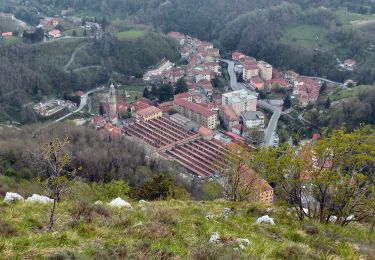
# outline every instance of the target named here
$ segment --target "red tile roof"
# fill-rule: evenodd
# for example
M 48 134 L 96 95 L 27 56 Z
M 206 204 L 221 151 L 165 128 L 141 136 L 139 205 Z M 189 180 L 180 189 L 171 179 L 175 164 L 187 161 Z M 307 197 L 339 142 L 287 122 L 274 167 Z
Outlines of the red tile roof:
M 185 93 L 181 93 L 174 96 L 174 100 L 181 99 L 186 99 L 192 96 L 191 95 L 191 94 L 187 92 L 183 92 Z
M 144 109 L 138 111 L 137 114 L 138 115 L 142 117 L 153 115 L 157 113 L 162 112 L 162 110 L 156 107 L 152 106 L 151 106 L 149 107 L 148 107 Z
M 206 117 L 212 116 L 216 114 L 215 113 L 208 109 L 204 107 L 194 103 L 188 101 L 184 99 L 177 99 L 176 101 L 175 99 L 175 104 L 186 108 L 194 112 L 202 115 Z

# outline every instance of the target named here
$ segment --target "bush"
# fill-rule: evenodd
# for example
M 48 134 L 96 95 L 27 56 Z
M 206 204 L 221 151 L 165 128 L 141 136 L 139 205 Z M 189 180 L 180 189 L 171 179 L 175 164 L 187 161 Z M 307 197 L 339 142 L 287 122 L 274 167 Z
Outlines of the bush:
M 94 183 L 92 184 L 92 188 L 94 192 L 96 195 L 97 199 L 104 201 L 109 200 L 111 200 L 118 197 L 123 197 L 127 195 L 130 190 L 129 186 L 128 185 L 125 181 L 121 180 L 112 180 L 111 182 L 107 183 L 100 182 L 98 183 Z
M 264 205 L 255 204 L 251 204 L 247 211 L 247 214 L 251 216 L 263 216 L 267 214 L 270 215 L 270 213 L 267 213 L 266 208 L 265 210 Z
M 110 213 L 106 208 L 101 205 L 93 205 L 86 201 L 79 200 L 76 204 L 71 213 L 74 220 L 74 221 L 78 222 L 82 219 L 88 223 L 92 223 L 95 217 L 95 215 L 99 215 L 104 217 L 106 218 L 110 217 Z
M 303 230 L 308 234 L 312 235 L 316 235 L 319 234 L 319 227 L 314 223 L 310 222 L 306 222 L 301 225 L 302 230 Z
M 165 174 L 158 174 L 145 182 L 140 188 L 135 188 L 132 193 L 133 196 L 139 199 L 154 200 L 163 199 L 161 200 L 170 199 L 178 199 L 182 200 L 189 199 L 190 196 L 186 189 L 180 186 L 176 186 L 173 179 Z

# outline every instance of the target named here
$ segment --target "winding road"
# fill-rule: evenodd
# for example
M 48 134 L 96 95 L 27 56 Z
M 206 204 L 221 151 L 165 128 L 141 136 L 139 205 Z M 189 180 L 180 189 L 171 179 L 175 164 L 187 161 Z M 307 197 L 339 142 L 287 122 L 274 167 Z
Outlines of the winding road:
M 102 86 L 95 89 L 91 90 L 87 92 L 83 95 L 81 97 L 80 104 L 78 108 L 70 113 L 65 115 L 62 117 L 54 121 L 55 122 L 59 122 L 80 111 L 86 106 L 88 100 L 88 96 L 93 93 L 96 92 L 103 90 L 106 87 Z
M 257 105 L 262 108 L 269 110 L 273 112 L 273 114 L 266 129 L 265 134 L 263 146 L 273 146 L 274 144 L 274 139 L 278 122 L 279 119 L 282 113 L 282 111 L 277 107 L 271 105 L 265 101 L 261 100 L 257 100 Z M 226 60 L 222 59 L 221 61 L 228 64 L 228 71 L 230 78 L 231 86 L 230 86 L 232 90 L 239 90 L 244 89 L 248 90 L 247 85 L 249 84 L 239 83 L 237 81 L 237 77 L 235 73 L 234 66 L 234 62 L 230 60 Z
M 63 68 L 65 72 L 67 72 L 71 64 L 73 63 L 77 52 L 82 49 L 88 45 L 88 43 L 83 43 L 85 44 L 81 44 L 79 47 L 75 48 L 68 62 Z

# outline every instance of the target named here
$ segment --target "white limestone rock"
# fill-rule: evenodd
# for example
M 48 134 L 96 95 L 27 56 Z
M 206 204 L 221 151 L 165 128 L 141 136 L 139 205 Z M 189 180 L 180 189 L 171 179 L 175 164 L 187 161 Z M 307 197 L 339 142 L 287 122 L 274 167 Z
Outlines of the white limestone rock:
M 36 203 L 46 204 L 54 202 L 53 201 L 53 200 L 46 196 L 42 196 L 37 194 L 33 194 L 31 197 L 27 198 L 27 200 L 25 201 Z
M 7 192 L 4 199 L 4 202 L 11 203 L 17 201 L 22 201 L 25 199 L 22 196 L 17 193 L 9 192 Z
M 330 222 L 336 222 L 337 220 L 337 216 L 331 216 L 329 219 Z
M 118 198 L 114 199 L 108 204 L 113 207 L 122 208 L 124 207 L 128 209 L 132 209 L 132 208 L 131 204 L 130 204 L 122 199 L 121 198 Z
M 267 215 L 263 216 L 259 218 L 256 220 L 256 224 L 265 223 L 273 225 L 275 225 L 274 220 L 275 219 L 271 218 Z
M 221 242 L 220 241 L 220 236 L 219 232 L 216 232 L 212 233 L 212 234 L 209 240 L 209 243 L 213 244 Z
M 229 215 L 231 213 L 231 209 L 229 208 L 224 208 L 223 211 L 224 216 L 225 215 Z
M 96 205 L 103 205 L 103 202 L 99 200 L 94 203 Z

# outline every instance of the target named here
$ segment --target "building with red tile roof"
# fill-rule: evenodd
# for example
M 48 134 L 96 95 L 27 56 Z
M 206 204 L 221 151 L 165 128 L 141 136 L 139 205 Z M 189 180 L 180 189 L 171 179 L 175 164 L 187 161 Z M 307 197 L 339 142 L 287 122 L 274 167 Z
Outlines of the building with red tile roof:
M 0 35 L 3 37 L 9 37 L 13 36 L 13 32 L 4 32 Z
M 239 61 L 244 58 L 246 57 L 246 55 L 240 52 L 236 51 L 237 52 L 233 52 L 232 55 L 232 60 L 235 61 Z
M 255 88 L 259 90 L 260 90 L 264 89 L 265 85 L 265 84 L 262 78 L 258 76 L 255 76 L 250 79 L 250 85 Z
M 271 205 L 273 202 L 274 191 L 272 187 L 252 169 L 244 166 L 241 170 L 241 185 L 243 185 L 246 187 L 250 187 L 252 191 L 248 196 L 247 200 L 251 202 L 255 202 L 262 203 L 267 205 Z
M 174 104 L 174 101 L 168 101 L 166 102 L 165 102 L 158 104 L 158 108 L 162 110 L 163 113 L 169 113 L 169 111 L 173 108 Z
M 151 119 L 156 119 L 162 117 L 162 110 L 154 106 L 151 106 L 144 109 L 142 109 L 136 112 L 136 117 L 137 121 L 141 120 L 146 121 L 153 120 Z
M 55 30 L 51 30 L 48 34 L 50 34 L 48 35 L 54 38 L 57 38 L 62 36 L 61 31 L 57 29 L 53 29 Z
M 231 130 L 233 126 L 239 124 L 240 117 L 235 113 L 230 105 L 224 105 L 219 107 L 219 113 L 221 121 L 225 128 L 225 129 L 230 130 Z
M 184 99 L 190 101 L 188 102 L 192 102 L 192 95 L 190 93 L 186 92 L 182 93 L 181 93 L 174 95 L 174 100 L 180 99 Z
M 184 99 L 178 99 L 176 100 L 175 101 L 175 107 L 179 114 L 180 114 L 188 118 L 193 121 L 206 127 L 207 128 L 212 129 L 216 128 L 217 124 L 217 114 L 206 108 L 198 104 L 190 102 Z
M 214 131 L 211 130 L 202 126 L 198 129 L 198 133 L 204 138 L 202 139 L 208 140 L 212 140 L 214 136 Z

